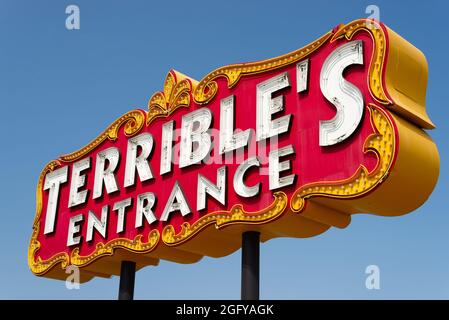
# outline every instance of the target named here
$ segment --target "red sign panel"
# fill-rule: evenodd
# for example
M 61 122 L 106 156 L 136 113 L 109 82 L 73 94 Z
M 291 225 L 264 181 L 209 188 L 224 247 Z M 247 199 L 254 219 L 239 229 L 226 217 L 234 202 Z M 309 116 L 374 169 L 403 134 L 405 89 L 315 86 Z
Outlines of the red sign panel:
M 136 261 L 138 268 L 157 263 L 159 258 L 184 263 L 196 262 L 205 255 L 219 257 L 239 249 L 242 231 L 255 230 L 260 232 L 262 241 L 277 237 L 309 237 L 322 233 L 332 226 L 347 227 L 352 213 L 364 212 L 382 215 L 398 215 L 411 211 L 423 203 L 432 190 L 438 175 L 438 153 L 435 145 L 423 131 L 434 127 L 425 111 L 425 94 L 427 78 L 427 64 L 422 53 L 385 26 L 371 21 L 357 20 L 347 25 L 337 27 L 306 47 L 282 56 L 263 61 L 225 66 L 210 73 L 199 82 L 173 70 L 168 73 L 163 90 L 152 95 L 146 109 L 129 111 L 113 123 L 98 137 L 80 150 L 50 162 L 40 175 L 37 192 L 37 209 L 29 253 L 29 264 L 34 274 L 65 279 L 64 268 L 71 264 L 82 267 L 82 282 L 97 276 L 118 275 L 121 259 Z

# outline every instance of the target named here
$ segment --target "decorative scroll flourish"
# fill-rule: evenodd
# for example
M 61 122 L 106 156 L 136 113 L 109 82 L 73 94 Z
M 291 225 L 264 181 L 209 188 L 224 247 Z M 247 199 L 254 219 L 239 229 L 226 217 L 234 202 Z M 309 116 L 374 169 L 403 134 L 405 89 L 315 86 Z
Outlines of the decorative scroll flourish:
M 155 119 L 159 117 L 166 117 L 180 107 L 189 107 L 191 100 L 191 93 L 197 83 L 196 81 L 172 69 L 167 75 L 164 86 L 164 92 L 157 92 L 149 99 L 148 107 L 147 126 Z
M 370 113 L 371 125 L 376 132 L 368 136 L 364 144 L 364 153 L 373 152 L 376 154 L 378 161 L 376 168 L 369 173 L 365 166 L 361 165 L 353 176 L 348 179 L 341 181 L 312 183 L 301 187 L 293 193 L 290 204 L 291 208 L 294 212 L 299 212 L 303 210 L 305 206 L 305 200 L 311 197 L 320 196 L 338 198 L 351 198 L 359 196 L 371 190 L 386 178 L 392 165 L 396 147 L 394 129 L 393 125 L 391 121 L 384 110 L 372 104 L 367 107 Z
M 229 88 L 234 87 L 242 77 L 277 69 L 304 59 L 328 42 L 333 42 L 343 38 L 349 40 L 359 31 L 368 32 L 373 40 L 373 52 L 370 63 L 368 78 L 369 89 L 375 100 L 383 105 L 391 103 L 384 89 L 382 81 L 386 56 L 386 38 L 384 29 L 373 21 L 375 28 L 368 28 L 363 18 L 350 23 L 329 32 L 314 42 L 305 47 L 285 55 L 263 61 L 225 66 L 211 72 L 198 83 L 194 80 L 171 69 L 166 78 L 163 92 L 156 92 L 148 101 L 148 112 L 134 110 L 126 113 L 114 122 L 100 135 L 90 143 L 76 152 L 61 156 L 59 160 L 50 162 L 41 173 L 37 188 L 36 213 L 28 255 L 29 266 L 34 274 L 42 275 L 59 263 L 63 269 L 70 264 L 81 266 L 88 265 L 103 256 L 112 255 L 117 247 L 137 254 L 153 251 L 161 241 L 168 246 L 175 246 L 186 242 L 208 226 L 213 225 L 218 229 L 234 224 L 254 225 L 267 223 L 279 218 L 287 210 L 288 202 L 292 211 L 301 212 L 304 208 L 306 199 L 316 196 L 339 198 L 350 198 L 359 196 L 371 190 L 385 179 L 391 168 L 396 150 L 395 132 L 392 121 L 384 110 L 372 104 L 368 106 L 372 126 L 375 132 L 366 139 L 363 152 L 374 152 L 378 159 L 378 165 L 370 173 L 362 164 L 350 179 L 341 181 L 313 183 L 302 187 L 295 191 L 290 200 L 284 192 L 275 192 L 273 202 L 266 208 L 256 212 L 246 212 L 241 204 L 234 205 L 230 211 L 214 212 L 207 214 L 194 223 L 183 223 L 180 231 L 176 232 L 173 226 L 168 225 L 162 230 L 162 235 L 156 230 L 151 231 L 145 243 L 140 235 L 133 239 L 115 239 L 105 244 L 99 243 L 92 254 L 80 257 L 78 248 L 74 249 L 70 255 L 66 252 L 61 252 L 46 260 L 37 256 L 41 245 L 38 239 L 42 206 L 42 186 L 46 174 L 61 166 L 61 162 L 73 162 L 83 157 L 107 140 L 116 140 L 122 127 L 126 136 L 131 137 L 150 125 L 154 119 L 169 116 L 180 107 L 191 107 L 194 101 L 199 104 L 208 104 L 218 92 L 217 78 L 225 77 Z
M 36 213 L 33 225 L 33 230 L 28 252 L 29 266 L 33 273 L 40 275 L 45 273 L 57 263 L 61 263 L 61 268 L 64 268 L 70 264 L 70 260 L 69 256 L 66 252 L 62 252 L 55 255 L 48 259 L 44 260 L 38 256 L 36 260 L 36 255 L 42 244 L 37 240 L 40 226 L 39 220 L 42 212 L 42 191 L 45 175 L 50 172 L 61 166 L 61 161 L 68 162 L 73 162 L 86 155 L 107 139 L 113 140 L 117 139 L 119 130 L 123 127 L 125 135 L 129 137 L 138 133 L 143 127 L 145 123 L 145 112 L 138 110 L 134 110 L 126 113 L 111 124 L 106 130 L 90 143 L 76 152 L 62 156 L 57 160 L 52 161 L 45 166 L 39 178 L 36 193 Z
M 61 267 L 64 268 L 68 265 L 69 259 L 68 254 L 64 252 L 59 253 L 46 260 L 42 260 L 41 257 L 35 258 L 36 254 L 41 246 L 40 242 L 37 239 L 40 228 L 40 221 L 39 221 L 42 210 L 42 194 L 41 192 L 44 181 L 45 175 L 61 165 L 58 161 L 52 161 L 46 165 L 39 178 L 38 183 L 36 195 L 36 213 L 33 225 L 33 230 L 28 252 L 28 263 L 32 272 L 38 275 L 41 275 L 45 273 L 53 266 L 58 263 L 61 263 Z
M 113 255 L 115 249 L 119 248 L 128 250 L 129 251 L 137 253 L 144 253 L 152 251 L 156 247 L 159 242 L 160 234 L 158 230 L 153 230 L 149 233 L 147 242 L 142 242 L 142 235 L 137 235 L 134 240 L 130 240 L 125 238 L 121 238 L 112 240 L 105 244 L 101 243 L 97 243 L 95 250 L 90 254 L 86 256 L 79 256 L 79 248 L 76 248 L 72 251 L 70 260 L 73 265 L 81 266 L 85 266 L 91 263 L 102 256 Z
M 344 37 L 349 41 L 358 31 L 366 31 L 371 35 L 374 44 L 374 48 L 369 71 L 368 81 L 371 94 L 379 102 L 383 104 L 389 104 L 393 102 L 386 96 L 382 81 L 382 76 L 385 65 L 387 40 L 383 29 L 381 25 L 374 21 L 369 20 L 370 26 L 368 28 L 366 19 L 359 19 L 348 24 L 339 26 L 336 30 L 332 30 L 314 42 L 302 48 L 287 54 L 274 58 L 257 62 L 244 63 L 225 66 L 213 71 L 200 81 L 194 92 L 194 98 L 197 103 L 202 104 L 206 104 L 211 101 L 218 91 L 218 86 L 215 80 L 220 77 L 225 77 L 228 82 L 228 87 L 231 88 L 236 85 L 242 76 L 250 75 L 277 69 L 305 58 L 328 41 L 333 42 Z
M 181 227 L 181 231 L 177 233 L 172 225 L 167 225 L 162 232 L 162 241 L 169 246 L 176 246 L 188 240 L 197 234 L 206 227 L 212 224 L 218 229 L 234 224 L 240 223 L 247 224 L 264 224 L 276 219 L 283 213 L 288 203 L 288 196 L 283 192 L 276 192 L 273 194 L 274 200 L 268 207 L 256 212 L 246 212 L 241 204 L 236 204 L 228 211 L 219 211 L 210 213 L 202 217 L 191 225 L 187 222 L 184 222 Z
M 255 74 L 279 68 L 294 63 L 303 59 L 319 48 L 331 38 L 334 33 L 329 32 L 309 45 L 285 55 L 257 62 L 244 63 L 225 66 L 211 72 L 199 82 L 194 92 L 194 98 L 197 103 L 202 104 L 208 104 L 216 94 L 218 89 L 218 86 L 215 80 L 220 77 L 226 77 L 228 83 L 228 87 L 231 88 L 236 85 L 242 76 Z
M 39 225 L 39 221 L 37 224 L 33 226 L 33 231 L 29 247 L 28 256 L 28 263 L 33 273 L 37 275 L 41 275 L 47 272 L 50 268 L 58 263 L 61 263 L 61 268 L 67 268 L 69 261 L 69 257 L 66 252 L 62 252 L 55 255 L 48 259 L 44 260 L 40 257 L 35 258 L 36 253 L 40 249 L 41 245 L 37 239 L 40 223 Z
M 363 19 L 359 19 L 341 27 L 331 38 L 330 42 L 333 42 L 343 37 L 350 41 L 355 34 L 361 31 L 367 31 L 371 36 L 374 44 L 372 57 L 371 58 L 369 74 L 368 78 L 370 91 L 373 97 L 381 104 L 389 104 L 393 102 L 388 98 L 383 86 L 382 78 L 383 70 L 385 66 L 387 40 L 383 29 L 381 25 L 375 21 Z M 369 28 L 368 25 L 368 20 L 369 22 Z
M 112 140 L 116 140 L 118 136 L 119 129 L 124 125 L 124 132 L 126 136 L 130 137 L 136 134 L 142 129 L 145 122 L 145 112 L 138 110 L 134 110 L 126 113 L 119 118 L 115 121 L 101 134 L 94 140 L 90 143 L 84 147 L 77 151 L 60 157 L 61 160 L 68 162 L 76 161 L 90 152 L 107 139 Z

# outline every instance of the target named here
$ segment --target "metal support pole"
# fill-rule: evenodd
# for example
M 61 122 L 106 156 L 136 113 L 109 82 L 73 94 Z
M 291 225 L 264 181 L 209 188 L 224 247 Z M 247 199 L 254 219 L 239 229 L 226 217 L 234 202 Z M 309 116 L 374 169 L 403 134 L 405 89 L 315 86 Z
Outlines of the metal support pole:
M 241 293 L 241 300 L 259 300 L 259 274 L 260 266 L 259 268 L 260 252 L 260 233 L 253 231 L 249 231 L 242 234 L 242 258 Z
M 133 300 L 134 292 L 135 277 L 136 267 L 136 263 L 129 261 L 121 261 L 121 268 L 119 288 L 119 292 L 118 299 L 121 300 Z

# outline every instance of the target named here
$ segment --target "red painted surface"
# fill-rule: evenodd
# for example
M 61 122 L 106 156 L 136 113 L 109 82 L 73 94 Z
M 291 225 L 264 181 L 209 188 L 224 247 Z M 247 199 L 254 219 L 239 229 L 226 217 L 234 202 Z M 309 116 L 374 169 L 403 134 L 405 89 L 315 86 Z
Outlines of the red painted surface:
M 200 173 L 215 183 L 217 169 L 225 164 L 194 165 L 181 169 L 175 163 L 171 172 L 163 176 L 159 176 L 162 124 L 171 119 L 175 119 L 175 128 L 180 128 L 181 116 L 200 107 L 208 107 L 214 115 L 212 127 L 219 130 L 219 99 L 235 94 L 235 127 L 243 130 L 256 127 L 256 85 L 261 82 L 285 71 L 289 72 L 291 86 L 278 92 L 285 97 L 284 104 L 285 111 L 273 118 L 286 114 L 293 114 L 289 132 L 280 135 L 277 148 L 292 144 L 295 150 L 295 155 L 283 158 L 291 160 L 292 172 L 296 174 L 295 185 L 282 189 L 289 197 L 293 191 L 308 183 L 323 181 L 333 181 L 349 178 L 362 163 L 371 171 L 377 163 L 374 153 L 363 153 L 364 140 L 373 132 L 367 108 L 359 128 L 346 140 L 334 146 L 324 148 L 319 146 L 319 121 L 333 118 L 335 114 L 335 107 L 325 99 L 320 90 L 319 77 L 322 63 L 335 48 L 347 40 L 338 40 L 332 43 L 328 43 L 310 55 L 308 91 L 297 94 L 296 89 L 296 64 L 261 74 L 242 77 L 234 88 L 228 90 L 226 81 L 223 77 L 217 80 L 219 86 L 218 93 L 211 102 L 203 106 L 192 104 L 191 108 L 180 108 L 168 118 L 158 118 L 140 132 L 150 132 L 154 138 L 153 151 L 149 159 L 154 179 L 141 183 L 137 174 L 135 186 L 123 188 L 127 142 L 127 138 L 121 129 L 117 141 L 107 140 L 90 153 L 91 161 L 90 169 L 83 171 L 87 178 L 86 187 L 89 191 L 87 203 L 71 208 L 67 207 L 69 194 L 72 163 L 68 163 L 69 168 L 68 181 L 61 185 L 55 232 L 43 236 L 43 231 L 48 198 L 48 190 L 42 191 L 43 201 L 40 230 L 38 240 L 42 244 L 38 255 L 43 259 L 47 259 L 59 252 L 71 252 L 72 248 L 66 247 L 69 218 L 81 212 L 84 216 L 81 231 L 80 255 L 89 255 L 98 243 L 124 237 L 134 239 L 137 234 L 142 234 L 144 240 L 151 230 L 158 228 L 162 235 L 162 230 L 167 223 L 173 225 L 178 232 L 182 223 L 186 221 L 192 223 L 206 213 L 221 210 L 227 210 L 237 203 L 242 203 L 246 211 L 256 211 L 266 207 L 273 201 L 272 192 L 268 188 L 268 176 L 259 174 L 257 170 L 251 170 L 246 179 L 247 186 L 261 182 L 261 191 L 258 196 L 251 198 L 241 198 L 233 191 L 232 180 L 238 163 L 228 164 L 227 183 L 227 201 L 225 207 L 208 196 L 207 209 L 202 212 L 196 212 L 197 175 Z M 155 193 L 157 200 L 154 210 L 156 217 L 160 217 L 176 180 L 180 182 L 193 213 L 183 218 L 179 212 L 171 214 L 170 220 L 166 223 L 158 221 L 149 226 L 144 219 L 144 226 L 138 229 L 134 227 L 135 198 L 139 194 L 150 191 Z M 113 146 L 120 148 L 120 162 L 116 174 L 119 191 L 109 194 L 104 190 L 101 198 L 92 201 L 92 195 L 96 154 L 100 151 Z M 372 39 L 366 33 L 358 33 L 352 40 L 360 39 L 364 41 L 364 66 L 350 66 L 345 73 L 345 78 L 359 88 L 365 98 L 365 105 L 373 101 L 368 88 L 367 75 L 373 48 Z M 90 209 L 100 218 L 101 207 L 109 203 L 107 240 L 95 231 L 93 241 L 86 243 L 85 238 L 87 226 L 87 213 Z M 133 205 L 127 210 L 125 232 L 119 235 L 116 233 L 117 215 L 112 209 L 113 203 L 129 197 L 133 198 Z M 257 143 L 253 134 L 249 149 L 245 149 L 245 159 L 256 154 Z M 265 156 L 261 157 L 262 166 L 268 169 L 268 146 Z M 216 156 L 218 145 L 216 140 L 212 157 Z M 286 175 L 291 173 L 285 172 L 280 175 Z

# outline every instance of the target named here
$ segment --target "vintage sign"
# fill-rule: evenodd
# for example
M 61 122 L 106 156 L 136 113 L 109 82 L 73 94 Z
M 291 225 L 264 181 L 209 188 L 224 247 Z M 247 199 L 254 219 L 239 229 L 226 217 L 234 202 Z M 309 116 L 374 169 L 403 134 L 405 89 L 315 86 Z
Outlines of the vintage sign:
M 353 213 L 369 213 L 386 216 L 397 216 L 414 210 L 426 201 L 436 183 L 439 171 L 439 159 L 436 146 L 423 130 L 435 128 L 425 111 L 427 63 L 421 52 L 383 24 L 365 20 L 358 20 L 345 25 L 340 25 L 309 45 L 288 54 L 263 61 L 230 65 L 214 70 L 198 82 L 174 70 L 168 72 L 163 91 L 155 93 L 149 101 L 147 110 L 130 110 L 114 122 L 100 135 L 78 151 L 62 156 L 46 165 L 39 178 L 37 189 L 37 207 L 29 250 L 29 266 L 36 275 L 65 279 L 64 269 L 69 265 L 81 266 L 81 282 L 87 281 L 95 276 L 106 277 L 119 274 L 121 260 L 136 261 L 137 268 L 157 264 L 160 259 L 192 264 L 204 256 L 221 257 L 240 249 L 242 232 L 250 230 L 260 231 L 262 242 L 277 237 L 312 237 L 333 226 L 343 228 L 349 224 Z

